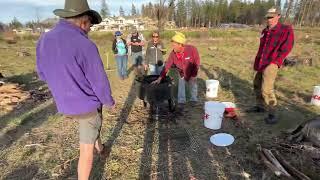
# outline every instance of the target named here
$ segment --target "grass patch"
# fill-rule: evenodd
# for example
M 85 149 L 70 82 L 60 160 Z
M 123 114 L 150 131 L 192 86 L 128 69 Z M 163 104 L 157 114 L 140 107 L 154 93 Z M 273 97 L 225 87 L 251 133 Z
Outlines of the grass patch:
M 141 102 L 136 96 L 134 88 L 132 84 L 133 76 L 124 81 L 119 81 L 115 71 L 107 71 L 117 105 L 115 112 L 104 109 L 104 118 L 102 130 L 102 137 L 104 142 L 112 142 L 112 150 L 108 159 L 104 162 L 95 161 L 95 166 L 93 172 L 93 179 L 144 179 L 143 177 L 158 179 L 187 179 L 193 176 L 199 179 L 243 179 L 240 175 L 243 170 L 250 174 L 252 179 L 260 179 L 266 167 L 261 166 L 255 155 L 256 144 L 274 142 L 274 137 L 282 131 L 297 125 L 301 122 L 320 113 L 320 109 L 307 105 L 314 85 L 319 84 L 320 70 L 319 66 L 306 67 L 300 66 L 281 69 L 279 73 L 279 79 L 276 84 L 279 97 L 279 113 L 280 123 L 274 126 L 266 126 L 262 120 L 265 115 L 250 115 L 242 112 L 246 108 L 254 104 L 254 98 L 252 94 L 252 81 L 255 73 L 252 68 L 255 55 L 259 45 L 259 34 L 258 30 L 245 29 L 235 30 L 210 29 L 209 31 L 184 31 L 190 42 L 198 48 L 200 54 L 203 67 L 199 72 L 199 98 L 202 104 L 205 100 L 205 80 L 214 78 L 220 80 L 219 97 L 213 100 L 235 102 L 241 111 L 241 118 L 245 121 L 246 128 L 236 127 L 233 120 L 225 120 L 222 131 L 229 132 L 235 136 L 236 142 L 226 150 L 211 146 L 208 142 L 208 138 L 213 132 L 202 127 L 203 106 L 190 107 L 176 116 L 177 124 L 170 122 L 170 118 L 153 124 L 148 122 L 148 110 L 142 107 Z M 71 179 L 76 178 L 76 170 L 78 151 L 78 138 L 76 122 L 66 121 L 63 116 L 55 113 L 54 104 L 37 104 L 23 108 L 4 119 L 5 115 L 0 117 L 1 134 L 16 129 L 9 134 L 14 140 L 0 151 L 0 166 L 1 170 L 0 179 L 16 177 L 17 172 L 24 172 L 22 168 L 28 169 L 28 164 L 35 164 L 31 168 L 33 173 L 28 174 L 28 179 L 54 179 L 57 173 L 61 173 L 61 179 Z M 0 40 L 1 53 L 0 66 L 1 71 L 11 82 L 25 85 L 28 90 L 39 87 L 35 72 L 35 49 L 36 39 L 27 36 L 15 45 L 9 45 Z M 320 49 L 320 44 L 304 41 L 305 35 L 310 33 L 313 39 L 320 39 L 320 31 L 308 30 L 296 30 L 296 43 L 291 55 L 308 56 L 317 56 Z M 105 67 L 109 64 L 109 69 L 115 69 L 116 65 L 111 50 L 113 32 L 91 32 L 90 37 L 97 45 Z M 188 144 L 191 148 L 174 148 L 183 146 L 183 142 L 170 137 L 168 132 L 182 130 L 189 136 Z M 174 31 L 165 31 L 160 34 L 169 48 L 169 39 L 174 35 Z M 27 49 L 32 55 L 27 57 L 20 57 L 15 53 L 21 49 Z M 53 169 L 66 162 L 67 166 L 54 172 Z M 143 31 L 144 36 L 149 39 L 151 31 Z M 40 144 L 40 147 L 24 147 L 29 144 Z M 170 75 L 177 76 L 173 70 Z

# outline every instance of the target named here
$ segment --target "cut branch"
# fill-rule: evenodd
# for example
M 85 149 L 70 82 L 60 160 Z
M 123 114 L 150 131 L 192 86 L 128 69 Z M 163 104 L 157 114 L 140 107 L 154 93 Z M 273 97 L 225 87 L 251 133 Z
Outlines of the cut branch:
M 275 175 L 279 177 L 283 174 L 276 166 L 269 162 L 265 155 L 260 150 L 259 154 L 263 162 Z
M 281 154 L 277 151 L 273 154 L 276 156 L 277 160 L 279 160 L 282 165 L 295 177 L 301 180 L 311 180 L 310 178 L 301 172 L 299 171 L 288 163 L 284 158 L 282 158 Z
M 290 177 L 292 176 L 284 169 L 284 168 L 280 163 L 274 156 L 270 150 L 263 148 L 262 149 L 262 150 L 264 154 L 267 158 L 268 160 L 272 162 L 272 164 L 274 164 L 285 176 Z

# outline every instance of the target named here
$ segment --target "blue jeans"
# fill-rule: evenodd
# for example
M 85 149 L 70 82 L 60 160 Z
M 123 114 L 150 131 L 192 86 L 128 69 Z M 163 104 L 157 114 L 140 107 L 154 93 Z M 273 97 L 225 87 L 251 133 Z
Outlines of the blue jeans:
M 197 81 L 196 79 L 187 81 L 185 81 L 185 79 L 180 77 L 179 79 L 178 90 L 178 103 L 182 103 L 182 104 L 186 103 L 186 85 L 190 90 L 191 94 L 191 98 L 190 101 L 197 102 L 198 100 L 197 96 L 198 92 L 198 88 Z
M 142 52 L 132 52 L 131 54 L 133 67 L 134 66 L 136 67 L 142 65 L 143 63 L 143 56 Z
M 153 64 L 149 64 L 149 67 L 150 75 L 160 75 L 160 74 L 162 71 L 164 67 L 165 66 L 160 66 Z
M 116 59 L 117 65 L 117 69 L 119 77 L 126 77 L 127 75 L 127 65 L 128 59 L 127 55 L 122 56 L 118 56 L 117 54 Z

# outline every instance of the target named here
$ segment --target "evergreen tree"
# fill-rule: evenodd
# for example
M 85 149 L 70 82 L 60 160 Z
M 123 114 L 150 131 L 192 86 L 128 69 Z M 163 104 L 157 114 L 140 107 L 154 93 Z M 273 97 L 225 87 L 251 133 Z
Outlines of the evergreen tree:
M 276 2 L 276 6 L 279 7 L 281 7 L 281 0 L 277 0 Z
M 276 5 L 275 0 L 268 0 L 267 4 L 267 8 L 271 8 L 271 7 Z
M 25 26 L 28 28 L 35 29 L 36 28 L 38 23 L 34 21 L 30 21 L 26 22 Z
M 282 13 L 283 14 L 285 14 L 286 10 L 287 12 L 288 6 L 288 0 L 285 0 L 285 2 L 283 6 Z
M 106 2 L 106 0 L 101 0 L 101 8 L 100 13 L 103 19 L 104 18 L 105 18 L 110 15 L 108 6 Z
M 177 17 L 176 16 L 178 24 L 179 27 L 183 27 L 186 26 L 186 21 L 187 15 L 186 11 L 185 0 L 179 0 L 177 6 L 177 13 L 176 11 Z
M 173 6 L 167 6 L 161 5 L 164 0 L 159 0 L 160 3 L 156 4 L 151 3 L 142 6 L 141 11 L 142 15 L 157 20 L 159 25 L 159 19 L 162 19 L 160 24 L 164 24 L 163 19 L 170 20 L 174 19 L 177 26 L 182 27 L 188 26 L 195 27 L 199 27 L 203 26 L 208 27 L 216 26 L 222 23 L 232 23 L 230 22 L 249 24 L 261 24 L 265 22 L 265 15 L 272 6 L 279 6 L 282 10 L 282 16 L 286 22 L 286 20 L 293 21 L 299 25 L 303 25 L 320 26 L 320 16 L 319 12 L 320 6 L 320 0 L 242 0 L 170 0 L 168 4 L 173 4 Z M 168 14 L 167 16 L 163 16 L 164 12 Z
M 134 4 L 132 2 L 131 14 L 132 16 L 136 16 L 137 14 L 136 8 Z
M 125 16 L 125 13 L 122 7 L 123 6 L 120 6 L 119 11 L 119 15 L 123 17 Z
M 241 4 L 240 0 L 232 0 L 229 6 L 228 15 L 228 21 L 231 22 L 236 22 L 239 18 L 241 14 L 240 7 L 241 9 Z
M 9 23 L 9 27 L 13 29 L 18 29 L 23 27 L 23 25 L 15 16 L 12 21 Z
M 145 7 L 143 3 L 141 6 L 141 14 L 144 18 L 146 16 L 145 11 Z

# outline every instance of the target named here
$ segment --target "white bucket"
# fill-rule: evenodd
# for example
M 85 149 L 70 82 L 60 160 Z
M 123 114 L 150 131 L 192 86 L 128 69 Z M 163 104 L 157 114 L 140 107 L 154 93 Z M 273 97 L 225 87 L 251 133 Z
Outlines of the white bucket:
M 204 120 L 204 126 L 210 129 L 212 129 L 216 130 L 221 128 L 222 118 L 223 120 L 223 114 L 225 110 L 225 105 L 219 102 L 211 101 L 207 101 L 209 102 L 205 102 L 205 106 L 204 107 L 205 111 Z
M 320 106 L 320 86 L 314 86 L 314 89 L 311 101 L 312 106 L 313 105 Z
M 219 82 L 218 80 L 206 80 L 206 97 L 210 98 L 214 98 L 218 96 L 218 92 Z

